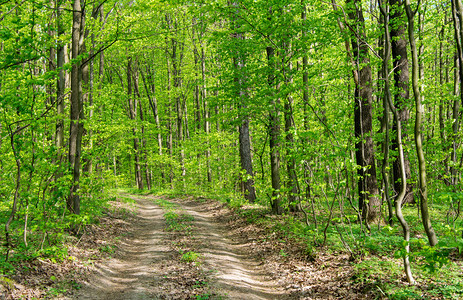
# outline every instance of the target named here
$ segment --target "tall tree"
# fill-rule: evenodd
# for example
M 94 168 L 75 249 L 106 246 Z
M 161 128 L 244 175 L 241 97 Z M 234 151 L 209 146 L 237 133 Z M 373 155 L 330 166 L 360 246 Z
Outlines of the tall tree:
M 270 154 L 271 180 L 272 188 L 271 202 L 272 208 L 272 212 L 276 214 L 281 214 L 282 212 L 280 188 L 281 190 L 280 173 L 280 107 L 280 101 L 277 94 L 278 88 L 276 73 L 276 63 L 277 59 L 275 53 L 275 49 L 273 45 L 266 47 L 268 66 L 269 108 L 270 106 L 268 127 Z M 269 8 L 269 21 L 272 21 L 272 7 Z
M 407 49 L 407 43 L 405 30 L 407 26 L 404 17 L 403 7 L 398 0 L 388 0 L 392 9 L 390 19 L 391 24 L 390 29 L 391 45 L 393 64 L 394 84 L 396 91 L 394 94 L 394 101 L 395 105 L 398 109 L 399 117 L 402 124 L 406 126 L 410 118 L 410 112 L 408 106 L 410 97 L 409 94 L 409 67 Z M 408 182 L 411 178 L 410 162 L 406 155 L 404 159 L 406 176 L 408 180 L 405 197 L 403 203 L 414 203 L 413 190 L 413 186 Z M 393 164 L 393 169 L 394 189 L 398 195 L 402 187 L 401 181 L 401 170 L 400 161 L 397 157 Z M 396 136 L 393 136 L 391 143 L 394 151 L 398 150 L 398 142 Z M 393 131 L 397 131 L 397 122 L 394 118 L 393 127 Z M 405 132 L 403 138 L 407 138 Z
M 289 92 L 284 95 L 284 114 L 285 136 L 286 162 L 287 178 L 286 187 L 288 191 L 288 197 L 289 209 L 292 211 L 299 211 L 298 194 L 299 194 L 297 178 L 296 167 L 294 132 L 295 124 L 294 125 L 293 106 L 293 97 L 290 92 Z M 293 70 L 291 58 L 292 53 L 291 42 L 289 34 L 284 34 L 282 46 L 281 61 L 282 71 L 286 86 L 289 87 L 293 86 Z
M 74 0 L 73 5 L 72 45 L 72 58 L 74 62 L 72 66 L 71 75 L 71 98 L 70 121 L 70 127 L 69 150 L 68 159 L 71 169 L 73 177 L 72 184 L 69 196 L 67 200 L 67 206 L 70 212 L 76 214 L 80 214 L 80 197 L 78 193 L 80 185 L 81 152 L 82 148 L 83 121 L 84 115 L 83 111 L 82 88 L 82 83 L 81 64 L 79 56 L 81 52 L 83 41 L 82 31 L 85 18 L 85 10 L 82 8 L 80 0 Z
M 250 121 L 249 114 L 247 111 L 247 102 L 248 96 L 246 90 L 246 76 L 245 72 L 246 68 L 246 64 L 244 54 L 241 45 L 244 40 L 244 34 L 240 30 L 240 23 L 238 22 L 239 8 L 239 2 L 235 0 L 232 4 L 233 14 L 233 35 L 236 45 L 234 48 L 233 58 L 235 77 L 234 75 L 235 89 L 235 94 L 238 100 L 238 116 L 240 120 L 239 131 L 239 150 L 241 167 L 245 172 L 246 176 L 243 180 L 244 190 L 244 197 L 251 202 L 255 201 L 256 195 L 254 184 L 254 177 L 251 152 L 250 129 Z
M 423 147 L 422 138 L 422 120 L 424 116 L 424 108 L 419 80 L 419 66 L 418 55 L 414 30 L 414 19 L 419 7 L 420 2 L 418 2 L 418 6 L 413 10 L 411 6 L 410 0 L 405 0 L 404 4 L 408 22 L 408 34 L 412 57 L 412 84 L 415 101 L 415 128 L 414 126 L 415 143 L 418 161 L 418 177 L 421 214 L 422 222 L 430 244 L 431 246 L 435 246 L 437 243 L 437 237 L 431 224 L 431 220 L 429 214 L 427 199 L 428 201 L 426 170 L 426 164 Z
M 388 157 L 387 153 L 389 148 L 388 141 L 389 124 L 388 119 L 389 112 L 387 108 L 388 106 L 393 113 L 396 129 L 396 139 L 398 155 L 398 160 L 400 171 L 400 182 L 401 187 L 395 201 L 395 207 L 396 215 L 403 229 L 405 254 L 403 255 L 404 265 L 404 269 L 407 279 L 410 284 L 416 284 L 412 274 L 409 256 L 410 248 L 410 228 L 403 215 L 402 210 L 402 204 L 406 196 L 407 190 L 407 179 L 405 158 L 402 139 L 402 123 L 400 112 L 397 108 L 392 99 L 389 75 L 389 61 L 393 47 L 391 45 L 391 39 L 392 35 L 389 29 L 389 23 L 390 19 L 394 14 L 390 15 L 390 7 L 393 5 L 383 4 L 383 0 L 378 0 L 379 7 L 383 18 L 384 34 L 385 39 L 384 44 L 384 54 L 382 68 L 382 75 L 384 82 L 384 93 L 385 111 L 384 111 L 386 122 L 386 138 L 385 157 Z M 388 185 L 387 174 L 384 170 L 383 173 L 386 193 L 386 197 L 388 197 Z
M 378 196 L 378 192 L 374 151 L 372 120 L 372 75 L 369 56 L 369 49 L 366 41 L 365 22 L 361 0 L 346 0 L 348 14 L 353 30 L 351 34 L 351 40 L 353 55 L 354 68 L 353 73 L 355 86 L 354 107 L 354 118 L 356 143 L 355 148 L 359 179 L 358 184 L 359 207 L 362 211 L 362 216 L 367 223 L 375 221 L 379 216 L 380 200 Z
M 463 105 L 463 94 L 461 82 L 463 78 L 463 5 L 461 0 L 451 0 L 454 30 L 454 34 L 456 43 L 458 64 L 458 76 L 456 76 L 455 85 L 460 84 L 459 97 L 454 100 L 452 113 L 453 117 L 452 134 L 452 149 L 451 158 L 452 164 L 450 168 L 451 178 L 451 183 L 454 187 L 458 182 L 457 169 L 457 152 L 460 127 L 461 117 L 461 111 L 460 106 Z
M 58 116 L 56 124 L 55 143 L 58 150 L 58 164 L 61 165 L 63 157 L 64 137 L 64 121 L 65 99 L 66 77 L 66 70 L 64 69 L 65 59 L 65 54 L 67 51 L 67 45 L 61 39 L 65 32 L 63 22 L 63 9 L 61 6 L 61 1 L 56 0 L 55 3 L 57 14 L 56 23 L 57 21 L 57 33 L 58 37 L 57 50 L 57 65 L 58 75 L 56 91 L 56 100 L 57 114 Z M 63 172 L 58 172 L 56 177 L 57 181 L 61 176 Z
M 134 122 L 132 129 L 133 137 L 134 160 L 135 176 L 136 184 L 138 189 L 141 190 L 143 189 L 143 180 L 141 167 L 140 152 L 140 148 L 138 135 L 135 123 L 137 118 L 137 102 L 134 96 L 132 86 L 133 86 L 132 79 L 133 68 L 132 63 L 132 58 L 129 56 L 127 66 L 127 87 L 128 111 L 130 119 Z

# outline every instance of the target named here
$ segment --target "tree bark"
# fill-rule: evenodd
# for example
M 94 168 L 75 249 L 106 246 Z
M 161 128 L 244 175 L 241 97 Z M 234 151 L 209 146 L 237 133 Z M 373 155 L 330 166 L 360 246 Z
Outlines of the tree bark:
M 201 52 L 201 62 L 202 84 L 202 88 L 201 86 L 202 94 L 201 92 L 203 102 L 204 110 L 204 124 L 207 141 L 206 158 L 207 180 L 210 184 L 212 181 L 212 174 L 210 162 L 211 151 L 209 142 L 210 126 L 210 116 L 207 98 L 206 72 L 206 64 L 205 47 L 200 38 Z
M 461 116 L 460 105 L 463 105 L 463 92 L 461 86 L 461 80 L 463 77 L 463 48 L 462 44 L 463 36 L 463 5 L 460 0 L 452 0 L 452 8 L 453 20 L 455 36 L 458 58 L 458 80 L 460 84 L 460 88 L 459 93 L 460 99 L 455 98 L 453 105 L 453 110 L 452 139 L 452 149 L 451 158 L 452 164 L 450 168 L 451 182 L 452 186 L 456 186 L 458 182 L 458 177 L 456 165 L 457 165 L 457 161 L 458 135 L 460 128 Z
M 376 175 L 376 167 L 374 153 L 374 145 L 372 137 L 373 133 L 372 128 L 372 76 L 368 51 L 368 46 L 366 43 L 366 38 L 363 13 L 360 0 L 348 0 L 346 3 L 348 7 L 348 15 L 356 34 L 351 34 L 351 41 L 353 54 L 355 91 L 354 104 L 354 114 L 356 145 L 356 160 L 359 167 L 358 172 L 359 179 L 358 183 L 359 203 L 359 207 L 362 211 L 362 217 L 367 224 L 375 221 L 379 218 L 380 204 L 380 200 L 378 196 L 378 191 Z
M 141 101 L 141 97 L 139 89 L 139 71 L 138 62 L 137 62 L 133 72 L 132 71 L 134 89 L 137 100 L 138 106 L 140 119 L 142 123 L 141 128 L 141 148 L 139 153 L 143 155 L 143 163 L 144 167 L 143 169 L 145 177 L 146 186 L 148 190 L 151 190 L 151 179 L 150 172 L 148 164 L 148 160 L 147 147 L 145 131 L 145 126 L 143 125 L 145 120 L 144 115 L 145 115 L 143 106 Z
M 234 33 L 233 35 L 236 41 L 235 52 L 233 56 L 234 69 L 235 73 L 234 80 L 235 84 L 236 96 L 239 100 L 238 103 L 238 116 L 241 121 L 239 127 L 239 148 L 241 169 L 245 171 L 246 177 L 242 179 L 244 188 L 243 193 L 244 198 L 252 202 L 254 202 L 256 198 L 256 193 L 254 185 L 254 175 L 252 163 L 250 131 L 250 122 L 249 115 L 247 111 L 247 104 L 246 79 L 245 72 L 246 64 L 244 55 L 240 49 L 240 44 L 244 39 L 244 35 L 239 30 L 241 27 L 237 21 L 238 17 L 234 17 Z M 237 16 L 239 13 L 239 2 L 237 1 L 231 3 Z
M 140 68 L 140 74 L 141 74 L 145 89 L 148 99 L 150 107 L 154 117 L 157 131 L 156 138 L 157 136 L 158 149 L 158 153 L 161 157 L 163 153 L 162 140 L 162 136 L 161 127 L 158 109 L 158 105 L 156 93 L 156 79 L 150 70 L 147 67 L 148 77 L 146 80 L 144 74 Z M 162 177 L 164 178 L 164 173 L 162 173 Z
M 132 121 L 135 122 L 137 117 L 137 103 L 135 99 L 133 99 L 132 90 L 132 59 L 133 58 L 129 57 L 127 67 L 127 91 L 129 111 L 129 116 Z M 132 130 L 133 134 L 134 154 L 135 159 L 134 160 L 135 166 L 134 164 L 135 172 L 135 179 L 138 189 L 141 190 L 143 189 L 143 182 L 142 175 L 140 158 L 139 139 L 137 135 L 137 131 L 134 123 Z
M 391 24 L 394 24 L 390 28 L 391 46 L 393 62 L 394 84 L 396 91 L 394 94 L 394 104 L 397 109 L 401 123 L 405 125 L 409 122 L 410 116 L 410 112 L 408 106 L 410 100 L 409 85 L 409 66 L 407 52 L 407 42 L 405 32 L 407 26 L 403 22 L 403 7 L 399 5 L 399 0 L 389 0 L 392 11 L 390 18 Z M 402 187 L 401 181 L 401 167 L 398 157 L 393 163 L 393 169 L 394 189 L 398 195 Z M 407 181 L 406 192 L 403 203 L 415 203 L 413 195 L 413 186 Z M 404 158 L 406 177 L 408 181 L 411 177 L 410 162 L 406 155 Z M 392 149 L 397 152 L 398 146 L 398 142 L 396 136 L 393 136 L 391 142 Z M 392 130 L 397 132 L 397 122 L 394 118 Z M 407 136 L 405 132 L 401 140 L 405 140 Z
M 287 178 L 288 200 L 289 209 L 294 212 L 300 210 L 299 199 L 299 192 L 297 179 L 294 143 L 294 137 L 293 132 L 294 128 L 293 111 L 293 97 L 289 94 L 285 96 L 284 109 L 285 135 L 286 145 L 285 144 L 286 152 L 286 165 L 288 180 Z M 293 80 L 291 72 L 292 70 L 292 64 L 289 57 L 291 48 L 290 43 L 286 42 L 283 47 L 285 52 L 282 59 L 283 72 L 287 86 L 293 85 Z M 285 66 L 285 60 L 288 59 L 288 62 Z
M 382 70 L 382 74 L 384 82 L 384 96 L 386 120 L 388 119 L 387 114 L 388 116 L 387 105 L 393 113 L 396 125 L 396 136 L 398 155 L 398 159 L 400 170 L 400 182 L 401 186 L 400 191 L 395 200 L 395 209 L 397 217 L 402 226 L 405 244 L 404 267 L 408 282 L 411 284 L 416 284 L 412 274 L 409 258 L 410 246 L 410 228 L 402 213 L 402 202 L 404 201 L 407 191 L 407 180 L 405 158 L 402 140 L 402 129 L 400 111 L 395 106 L 392 100 L 389 76 L 389 63 L 391 52 L 391 35 L 389 31 L 389 7 L 387 4 L 383 6 L 382 1 L 378 0 L 382 15 L 384 19 L 384 25 L 385 45 Z M 388 190 L 387 175 L 384 169 L 383 173 L 385 184 L 386 194 L 387 196 Z M 387 138 L 386 143 L 386 152 L 388 151 L 388 140 Z M 387 137 L 388 135 L 388 121 L 387 124 Z M 389 156 L 385 152 L 385 157 Z
M 60 0 L 56 0 L 57 20 L 57 40 L 59 41 L 57 44 L 57 64 L 58 76 L 56 88 L 56 101 L 57 113 L 58 117 L 56 123 L 55 140 L 55 144 L 57 148 L 58 153 L 57 154 L 58 158 L 57 158 L 59 166 L 61 166 L 63 159 L 64 135 L 64 105 L 65 101 L 66 78 L 66 72 L 63 68 L 65 63 L 65 53 L 67 50 L 67 45 L 62 42 L 60 38 L 64 35 L 65 31 L 64 30 L 62 12 L 63 10 L 59 4 Z M 62 178 L 62 170 L 59 170 L 56 175 L 55 179 L 57 182 L 61 176 Z
M 80 214 L 80 197 L 78 193 L 80 180 L 81 154 L 81 148 L 83 129 L 83 123 L 82 121 L 84 117 L 83 110 L 82 92 L 81 71 L 81 62 L 77 61 L 83 41 L 82 30 L 82 23 L 84 19 L 84 12 L 82 9 L 80 0 L 73 0 L 73 15 L 72 38 L 72 59 L 76 60 L 72 66 L 71 75 L 71 98 L 70 121 L 70 127 L 69 150 L 68 159 L 73 177 L 69 196 L 67 200 L 67 207 L 70 212 L 76 214 Z
M 181 169 L 181 173 L 183 185 L 185 186 L 185 178 L 186 174 L 185 161 L 185 154 L 183 146 L 184 132 L 184 120 L 183 122 L 184 114 L 184 100 L 182 96 L 179 91 L 182 86 L 182 79 L 181 68 L 183 57 L 183 53 L 184 45 L 180 42 L 173 36 L 170 41 L 171 43 L 172 76 L 173 78 L 173 87 L 176 93 L 177 93 L 176 97 L 177 131 L 177 141 L 179 149 L 179 161 Z M 174 30 L 178 30 L 177 21 L 171 20 L 171 16 L 167 15 L 166 20 L 169 27 Z
M 166 65 L 167 71 L 167 96 L 168 100 L 167 111 L 167 128 L 168 134 L 166 144 L 168 153 L 170 158 L 173 158 L 173 136 L 172 113 L 171 82 L 171 72 L 172 74 L 171 67 L 169 61 L 169 57 L 167 49 L 168 47 L 167 37 L 166 40 L 166 61 L 167 67 Z M 171 164 L 169 164 L 169 181 L 171 189 L 173 189 L 173 169 Z
M 280 155 L 279 151 L 280 145 L 280 123 L 279 100 L 276 95 L 275 90 L 275 51 L 273 47 L 269 46 L 266 49 L 269 68 L 268 83 L 270 91 L 270 105 L 271 109 L 269 112 L 269 137 L 271 174 L 272 192 L 271 198 L 272 212 L 275 214 L 282 214 L 280 190 L 281 188 L 280 175 Z

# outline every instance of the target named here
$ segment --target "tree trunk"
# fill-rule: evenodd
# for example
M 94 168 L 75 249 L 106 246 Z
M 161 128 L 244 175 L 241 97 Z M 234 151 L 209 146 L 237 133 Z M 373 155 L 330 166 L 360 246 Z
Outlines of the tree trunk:
M 184 114 L 184 101 L 183 97 L 180 92 L 180 88 L 182 87 L 182 79 L 181 68 L 183 57 L 183 51 L 184 45 L 178 41 L 175 37 L 171 37 L 171 55 L 172 65 L 173 87 L 176 93 L 175 98 L 176 96 L 177 132 L 177 145 L 179 149 L 179 161 L 181 169 L 181 173 L 183 185 L 185 186 L 185 178 L 186 174 L 185 163 L 185 154 L 183 146 L 184 132 L 183 122 Z M 173 21 L 170 16 L 166 16 L 166 20 L 169 27 L 173 30 L 177 30 L 177 20 Z
M 93 80 L 91 73 L 93 70 L 93 59 L 88 63 L 84 64 L 81 68 L 83 85 L 83 89 L 82 100 L 85 107 L 89 107 L 87 118 L 89 121 L 93 114 L 93 110 L 92 106 L 93 104 L 93 100 L 91 94 L 91 79 Z M 82 158 L 83 164 L 82 171 L 84 175 L 90 173 L 92 164 L 91 159 L 87 154 Z M 82 135 L 86 137 L 83 141 L 88 141 L 89 144 L 85 144 L 84 148 L 91 148 L 91 143 L 92 138 L 90 129 L 86 129 Z M 87 52 L 87 49 L 85 43 L 83 45 L 83 53 Z M 87 36 L 87 33 L 84 34 L 84 40 Z M 92 49 L 89 54 L 92 55 Z
M 378 196 L 378 192 L 376 174 L 376 167 L 374 153 L 374 145 L 372 137 L 373 133 L 372 128 L 372 77 L 368 49 L 366 42 L 366 38 L 363 13 L 360 0 L 348 0 L 346 3 L 348 7 L 348 15 L 355 29 L 355 34 L 351 34 L 351 41 L 353 54 L 355 91 L 354 106 L 355 136 L 357 140 L 356 145 L 356 161 L 359 166 L 358 173 L 359 179 L 358 183 L 359 203 L 359 207 L 362 211 L 362 216 L 367 224 L 375 221 L 379 218 L 380 204 L 380 200 Z
M 463 34 L 463 5 L 460 0 L 452 0 L 452 9 L 454 24 L 455 37 L 458 56 L 458 62 L 459 80 L 455 84 L 459 81 L 460 85 L 460 99 L 455 98 L 453 105 L 453 114 L 452 137 L 452 151 L 451 156 L 452 166 L 450 167 L 451 181 L 452 186 L 456 186 L 458 182 L 457 165 L 458 134 L 460 129 L 461 115 L 460 109 L 460 105 L 463 105 L 463 92 L 461 86 L 461 80 L 463 77 L 463 48 L 462 44 Z
M 127 67 L 127 89 L 129 112 L 129 116 L 132 121 L 135 122 L 137 117 L 137 103 L 135 99 L 133 99 L 132 90 L 132 58 L 129 57 Z M 140 161 L 139 139 L 137 136 L 137 131 L 134 123 L 132 130 L 133 134 L 134 153 L 135 161 L 134 159 L 135 167 L 135 179 L 138 189 L 141 190 L 143 189 L 143 182 Z
M 159 156 L 162 156 L 163 152 L 162 143 L 162 135 L 159 115 L 158 108 L 156 93 L 156 85 L 155 81 L 156 79 L 149 69 L 147 67 L 148 77 L 146 80 L 144 74 L 140 68 L 140 74 L 141 74 L 145 89 L 148 99 L 150 107 L 154 117 L 157 131 L 157 135 L 158 151 Z M 164 174 L 162 171 L 162 178 L 164 178 Z
M 307 130 L 309 129 L 309 116 L 308 112 L 309 96 L 309 91 L 308 68 L 308 58 L 307 51 L 306 50 L 302 59 L 303 77 L 302 76 L 303 90 L 303 94 L 304 116 L 304 129 Z M 301 18 L 305 23 L 307 19 L 307 5 L 306 7 L 304 3 L 306 1 L 302 0 L 301 1 L 302 9 Z M 307 36 L 307 34 L 306 30 L 302 30 L 302 34 L 303 40 L 305 40 Z
M 196 85 L 195 83 L 195 102 L 194 106 L 195 110 L 194 112 L 195 126 L 195 130 L 196 128 L 198 135 L 201 131 L 201 103 L 200 90 L 201 86 L 198 82 Z M 194 62 L 195 78 L 199 78 L 199 72 L 198 74 L 199 66 L 199 55 L 198 50 L 196 44 L 196 31 L 195 29 L 198 23 L 197 22 L 196 18 L 194 17 L 192 21 L 192 30 L 193 46 Z M 200 156 L 200 154 L 198 154 L 198 159 Z
M 172 110 L 171 87 L 171 69 L 169 61 L 168 53 L 167 49 L 168 45 L 166 38 L 166 59 L 167 67 L 166 65 L 167 71 L 167 96 L 168 100 L 167 113 L 167 127 L 168 135 L 166 143 L 168 153 L 170 158 L 173 159 L 173 139 Z M 171 189 L 173 189 L 173 169 L 171 164 L 169 164 L 169 181 Z
M 392 100 L 389 76 L 389 63 L 391 51 L 391 36 L 389 30 L 389 7 L 386 3 L 384 7 L 380 0 L 378 0 L 382 15 L 384 19 L 384 29 L 385 43 L 382 69 L 383 73 L 382 74 L 384 82 L 384 96 L 386 120 L 387 131 L 386 148 L 385 158 L 387 157 L 388 147 L 388 126 L 389 126 L 387 114 L 388 115 L 387 105 L 393 113 L 396 125 L 396 136 L 398 155 L 398 159 L 400 170 L 400 181 L 401 187 L 398 195 L 395 200 L 395 207 L 396 215 L 403 229 L 403 232 L 405 244 L 405 255 L 403 256 L 404 262 L 404 270 L 406 274 L 408 282 L 411 284 L 416 284 L 412 274 L 409 258 L 410 244 L 410 228 L 402 213 L 402 202 L 404 201 L 406 194 L 407 182 L 405 158 L 402 140 L 402 129 L 400 111 L 395 106 Z M 383 173 L 385 184 L 386 194 L 388 197 L 388 187 L 386 171 L 384 169 Z M 385 168 L 384 163 L 383 168 Z
M 57 155 L 58 165 L 61 166 L 63 159 L 64 135 L 64 106 L 65 100 L 64 98 L 66 86 L 66 72 L 63 68 L 65 61 L 65 53 L 67 50 L 67 45 L 62 42 L 60 38 L 65 34 L 64 29 L 62 17 L 62 8 L 58 6 L 59 0 L 56 0 L 57 16 L 57 32 L 58 36 L 57 40 L 59 41 L 57 45 L 57 63 L 58 77 L 56 89 L 56 101 L 57 113 L 58 117 L 56 123 L 55 144 L 57 148 L 58 153 Z M 55 181 L 58 181 L 63 174 L 61 169 L 55 177 Z
M 408 106 L 410 100 L 409 91 L 409 67 L 407 53 L 407 42 L 405 32 L 407 24 L 403 24 L 403 7 L 399 5 L 399 0 L 389 0 L 393 13 L 391 13 L 391 24 L 395 24 L 390 27 L 391 46 L 393 62 L 394 84 L 396 91 L 394 94 L 394 104 L 397 109 L 401 123 L 406 126 L 410 118 L 410 113 Z M 402 187 L 401 181 L 401 167 L 398 157 L 393 163 L 393 168 L 394 190 L 398 195 Z M 407 183 L 406 192 L 403 203 L 415 203 L 413 195 L 413 184 Z M 406 155 L 404 159 L 407 182 L 411 177 L 410 163 Z M 397 152 L 398 146 L 398 142 L 396 136 L 393 136 L 391 142 L 392 149 Z M 394 118 L 392 130 L 397 132 L 397 122 Z M 405 140 L 407 136 L 405 132 L 401 140 Z
M 412 58 L 412 85 L 414 94 L 416 115 L 414 132 L 415 136 L 415 143 L 418 160 L 419 174 L 418 173 L 419 181 L 419 195 L 420 199 L 421 215 L 424 228 L 431 246 L 435 246 L 437 243 L 437 237 L 432 226 L 428 210 L 427 197 L 427 192 L 426 171 L 425 160 L 422 142 L 422 138 L 421 125 L 424 114 L 424 107 L 422 103 L 422 98 L 419 83 L 419 63 L 415 37 L 414 34 L 414 19 L 416 12 L 412 11 L 410 0 L 405 0 L 405 6 L 408 22 L 408 35 L 411 48 Z
M 138 62 L 135 69 L 133 72 L 132 71 L 134 90 L 138 100 L 133 100 L 138 102 L 139 113 L 140 119 L 142 123 L 141 128 L 141 149 L 138 153 L 143 154 L 143 163 L 144 167 L 143 170 L 144 172 L 146 185 L 148 190 L 151 190 L 151 178 L 149 169 L 148 164 L 148 159 L 146 141 L 144 122 L 145 121 L 144 116 L 144 110 L 142 105 L 140 92 L 139 89 L 139 75 Z
M 299 201 L 299 194 L 296 170 L 296 164 L 294 144 L 294 137 L 293 132 L 294 128 L 293 111 L 293 97 L 289 94 L 285 97 L 284 108 L 284 115 L 286 138 L 286 164 L 288 180 L 287 182 L 288 196 L 288 201 L 289 209 L 294 212 L 300 210 Z M 282 59 L 283 72 L 287 86 L 293 85 L 293 80 L 291 72 L 292 70 L 292 64 L 289 57 L 291 48 L 289 42 L 284 44 L 284 48 L 285 54 Z M 285 60 L 288 59 L 287 65 L 285 65 Z
M 280 145 L 280 123 L 279 100 L 274 90 L 275 88 L 275 51 L 273 47 L 269 46 L 266 49 L 269 67 L 268 84 L 271 91 L 270 98 L 271 98 L 270 103 L 271 110 L 269 112 L 269 136 L 271 174 L 272 192 L 271 198 L 272 212 L 275 214 L 282 214 L 280 191 L 281 187 L 280 178 L 280 155 L 279 151 Z
M 202 95 L 204 110 L 204 124 L 207 141 L 206 157 L 207 177 L 208 182 L 211 183 L 212 181 L 212 173 L 211 169 L 210 162 L 211 151 L 209 142 L 210 126 L 210 115 L 208 105 L 207 96 L 206 73 L 206 60 L 204 47 L 206 46 L 201 43 L 201 61 L 202 83 Z
M 238 103 L 238 116 L 241 121 L 239 127 L 239 148 L 241 169 L 245 171 L 246 177 L 241 179 L 244 187 L 243 196 L 252 203 L 256 200 L 256 193 L 254 185 L 254 175 L 253 171 L 251 150 L 250 129 L 249 130 L 250 123 L 249 116 L 247 112 L 247 102 L 248 96 L 246 92 L 246 77 L 244 73 L 246 64 L 244 55 L 240 49 L 240 44 L 244 39 L 244 35 L 239 30 L 241 26 L 237 22 L 238 17 L 234 17 L 234 37 L 237 44 L 233 58 L 234 68 L 235 74 L 234 79 L 236 92 L 236 96 L 239 100 Z M 232 4 L 235 10 L 235 14 L 239 15 L 239 2 L 236 1 Z
M 71 75 L 71 98 L 70 121 L 70 127 L 69 150 L 68 159 L 73 176 L 70 194 L 67 200 L 67 207 L 70 212 L 76 214 L 80 214 L 80 197 L 78 193 L 80 178 L 81 156 L 81 148 L 83 129 L 83 107 L 82 94 L 81 71 L 81 63 L 77 61 L 83 41 L 82 32 L 82 23 L 84 19 L 84 13 L 82 10 L 80 0 L 73 0 L 73 15 L 72 38 L 72 59 L 76 60 L 72 66 Z

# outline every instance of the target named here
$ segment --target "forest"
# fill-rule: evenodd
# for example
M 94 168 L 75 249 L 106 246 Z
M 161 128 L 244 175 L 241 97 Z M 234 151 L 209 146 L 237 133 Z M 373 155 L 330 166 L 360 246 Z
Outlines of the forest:
M 346 257 L 350 274 L 347 278 L 366 299 L 459 299 L 463 294 L 462 142 L 463 70 L 463 4 L 461 0 L 75 0 L 0 0 L 0 224 L 0 294 L 13 296 L 18 284 L 28 287 L 23 278 L 44 261 L 55 266 L 76 258 L 68 252 L 70 245 L 99 225 L 101 216 L 111 216 L 114 202 L 135 197 L 211 199 L 228 207 L 239 217 L 284 237 L 286 245 L 278 252 L 282 261 L 296 248 L 312 264 L 320 263 L 323 257 Z M 58 296 L 81 287 L 77 280 L 64 290 L 54 275 L 45 283 L 37 284 L 44 292 L 35 298 Z M 171 205 L 157 199 L 156 205 L 169 212 L 163 215 L 168 225 L 174 215 Z M 207 295 L 193 294 L 183 299 L 209 299 Z M 99 252 L 112 252 L 113 246 L 104 246 Z M 300 290 L 293 298 L 307 299 Z M 331 295 L 317 299 L 343 298 Z

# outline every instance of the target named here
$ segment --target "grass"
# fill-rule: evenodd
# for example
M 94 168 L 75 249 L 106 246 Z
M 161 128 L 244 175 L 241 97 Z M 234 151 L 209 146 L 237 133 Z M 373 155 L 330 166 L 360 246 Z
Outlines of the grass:
M 201 255 L 193 251 L 189 251 L 187 252 L 182 254 L 180 260 L 184 262 L 190 263 L 194 263 L 196 264 L 198 263 L 200 258 L 201 258 Z
M 183 214 L 177 214 L 177 213 L 173 211 L 169 211 L 164 214 L 164 218 L 166 223 L 166 230 L 169 231 L 174 231 L 181 232 L 185 234 L 191 234 L 192 228 L 191 223 L 194 219 L 191 215 Z

